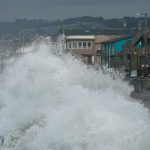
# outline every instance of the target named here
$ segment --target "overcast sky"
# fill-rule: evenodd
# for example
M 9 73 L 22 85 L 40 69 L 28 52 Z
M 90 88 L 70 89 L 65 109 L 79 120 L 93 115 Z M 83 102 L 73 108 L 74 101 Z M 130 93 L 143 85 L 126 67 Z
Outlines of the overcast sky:
M 149 16 L 150 14 L 150 0 L 0 0 L 0 21 L 10 21 L 14 20 L 18 18 L 37 19 L 48 19 L 46 20 L 62 19 L 70 17 L 87 16 L 101 16 L 105 18 L 111 18 L 127 16 L 135 16 L 137 12 L 138 13 L 148 13 Z

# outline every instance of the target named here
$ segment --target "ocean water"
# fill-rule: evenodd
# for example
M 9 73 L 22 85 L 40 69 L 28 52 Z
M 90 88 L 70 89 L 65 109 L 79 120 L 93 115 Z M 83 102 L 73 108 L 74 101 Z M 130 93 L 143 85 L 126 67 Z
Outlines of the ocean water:
M 36 52 L 31 52 L 21 57 L 12 65 L 6 69 L 0 76 L 0 136 L 4 138 L 4 143 L 0 146 L 0 150 L 150 150 L 150 118 L 149 111 L 141 104 L 137 102 L 130 97 L 130 93 L 134 89 L 128 85 L 128 83 L 123 82 L 119 76 L 112 78 L 112 73 L 104 73 L 100 70 L 96 70 L 88 67 L 68 54 L 58 55 L 54 54 L 53 46 L 46 42 L 42 42 L 36 46 Z M 34 45 L 25 48 L 26 51 L 31 51 L 35 49 Z

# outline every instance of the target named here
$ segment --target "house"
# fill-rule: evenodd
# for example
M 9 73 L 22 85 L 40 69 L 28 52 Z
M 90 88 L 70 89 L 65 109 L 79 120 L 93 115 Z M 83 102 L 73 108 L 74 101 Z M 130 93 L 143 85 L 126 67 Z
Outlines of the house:
M 98 55 L 99 49 L 98 45 L 95 43 L 99 43 L 106 40 L 110 39 L 113 36 L 103 35 L 69 35 L 71 36 L 66 36 L 66 48 L 67 52 L 71 52 L 74 56 L 87 64 L 91 65 L 92 64 L 100 63 L 100 56 Z
M 102 42 L 101 43 L 101 64 L 104 65 L 108 65 L 108 67 L 120 68 L 124 66 L 126 62 L 125 63 L 124 55 L 120 55 L 123 50 L 124 50 L 124 46 L 127 42 L 131 41 L 133 37 L 131 36 L 121 36 L 116 38 L 115 38 Z
M 66 36 L 66 50 L 67 52 L 71 52 L 76 58 L 80 59 L 84 62 L 88 64 L 94 64 L 94 56 L 95 36 L 93 35 L 88 36 L 80 35 L 76 36 L 78 35 L 73 35 L 71 36 Z
M 130 42 L 125 45 L 124 48 L 123 55 L 126 56 L 128 63 L 126 67 L 127 72 L 128 70 L 129 75 L 134 76 L 143 76 L 145 77 L 150 76 L 150 32 L 141 31 L 137 33 Z

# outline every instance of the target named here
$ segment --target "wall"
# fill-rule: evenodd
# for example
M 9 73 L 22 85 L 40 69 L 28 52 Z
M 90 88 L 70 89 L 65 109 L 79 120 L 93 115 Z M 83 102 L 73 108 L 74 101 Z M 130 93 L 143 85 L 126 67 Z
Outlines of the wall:
M 132 39 L 133 38 L 127 38 L 129 39 L 124 39 L 117 41 L 114 43 L 115 51 L 117 53 L 122 51 L 123 49 L 124 44 Z

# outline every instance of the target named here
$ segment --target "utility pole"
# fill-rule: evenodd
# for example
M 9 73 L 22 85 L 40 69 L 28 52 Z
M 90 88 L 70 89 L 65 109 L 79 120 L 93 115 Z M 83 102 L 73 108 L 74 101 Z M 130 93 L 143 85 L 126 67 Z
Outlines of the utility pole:
M 4 57 L 3 59 L 4 55 L 4 47 L 3 45 L 0 49 L 0 73 L 3 71 L 4 67 Z
M 146 76 L 147 74 L 147 47 L 148 49 L 147 45 L 148 47 L 147 40 L 148 29 L 147 24 L 147 13 L 143 14 L 145 15 L 145 25 L 144 36 L 145 50 L 144 48 L 145 52 L 145 58 L 144 56 L 145 60 L 144 62 L 145 66 L 145 72 L 144 72 Z
M 148 45 L 147 41 L 148 43 L 147 38 L 148 40 L 148 26 L 147 17 L 147 13 L 138 13 L 137 15 L 139 16 L 140 15 L 144 16 L 144 48 L 143 46 L 144 50 L 144 66 L 143 64 L 144 68 L 144 76 L 148 75 L 147 74 L 147 57 Z
M 67 51 L 64 50 L 66 49 L 65 44 L 65 32 L 63 27 L 62 31 L 63 29 L 62 34 L 62 45 L 63 53 Z
M 4 45 L 0 43 L 0 74 L 2 71 L 2 45 Z
M 22 48 L 24 54 L 24 50 L 25 42 L 24 36 L 23 34 L 22 41 Z

